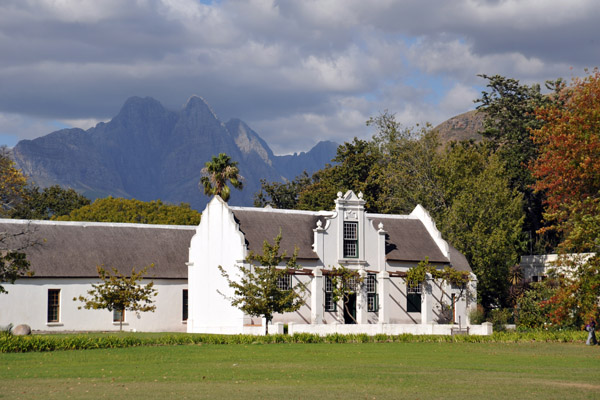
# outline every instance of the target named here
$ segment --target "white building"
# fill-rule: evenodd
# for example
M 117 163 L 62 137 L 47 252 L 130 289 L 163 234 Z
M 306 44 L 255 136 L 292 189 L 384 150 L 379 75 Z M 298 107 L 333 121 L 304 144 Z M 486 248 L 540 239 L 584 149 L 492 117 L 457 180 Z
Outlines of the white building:
M 134 267 L 138 270 L 153 263 L 154 267 L 146 275 L 153 280 L 158 293 L 155 299 L 156 311 L 137 314 L 126 310 L 123 316 L 123 330 L 154 331 L 186 331 L 187 270 L 185 265 L 190 240 L 196 228 L 192 226 L 176 226 L 74 222 L 32 221 L 0 219 L 0 233 L 26 233 L 7 243 L 9 247 L 18 248 L 26 241 L 32 244 L 24 250 L 30 263 L 31 277 L 19 279 L 14 284 L 2 283 L 8 294 L 0 294 L 0 327 L 10 324 L 28 324 L 35 331 L 100 331 L 119 330 L 121 314 L 102 310 L 77 309 L 84 304 L 73 299 L 81 295 L 86 295 L 92 283 L 101 283 L 95 266 L 114 267 L 126 274 Z
M 298 263 L 303 267 L 289 278 L 289 286 L 301 281 L 307 289 L 304 306 L 298 311 L 275 316 L 273 323 L 288 323 L 290 332 L 431 333 L 449 333 L 452 326 L 441 322 L 468 324 L 468 311 L 475 306 L 476 280 L 464 256 L 443 239 L 426 210 L 418 205 L 410 215 L 371 214 L 365 211 L 362 196 L 349 191 L 335 201 L 335 210 L 318 212 L 230 207 L 218 197 L 213 198 L 204 211 L 199 226 L 178 226 L 75 222 L 0 220 L 0 232 L 28 232 L 17 239 L 34 243 L 25 250 L 34 276 L 18 279 L 14 285 L 3 283 L 9 294 L 0 294 L 0 326 L 25 323 L 38 331 L 105 331 L 118 329 L 121 315 L 103 310 L 77 309 L 83 304 L 73 298 L 86 294 L 98 280 L 96 266 L 115 267 L 124 273 L 154 264 L 148 275 L 158 291 L 155 312 L 140 313 L 124 312 L 124 329 L 142 331 L 179 331 L 217 333 L 263 333 L 265 324 L 261 319 L 245 315 L 225 298 L 231 291 L 219 270 L 219 264 L 234 277 L 250 251 L 261 252 L 263 241 L 272 242 L 281 231 L 282 237 L 281 248 L 291 254 L 298 247 Z M 470 273 L 471 281 L 464 287 L 456 287 L 429 279 L 419 287 L 407 288 L 404 280 L 407 270 L 426 258 L 437 268 L 448 266 Z M 356 269 L 365 282 L 347 304 L 335 304 L 331 298 L 329 274 L 332 267 L 340 265 Z M 442 305 L 449 307 L 451 321 L 443 321 Z
M 188 332 L 223 333 L 257 333 L 263 331 L 261 319 L 248 316 L 230 304 L 228 298 L 233 294 L 218 268 L 221 265 L 232 278 L 239 272 L 237 265 L 244 263 L 249 251 L 261 253 L 264 239 L 272 243 L 278 234 L 282 235 L 281 249 L 289 255 L 298 247 L 298 262 L 303 268 L 292 275 L 291 287 L 300 282 L 308 289 L 304 306 L 296 312 L 277 315 L 272 322 L 292 324 L 294 331 L 325 332 L 390 332 L 390 325 L 405 326 L 391 330 L 395 332 L 432 333 L 431 327 L 442 320 L 442 303 L 451 308 L 453 323 L 468 324 L 468 311 L 475 306 L 476 280 L 464 256 L 442 238 L 433 221 L 424 208 L 417 206 L 410 215 L 394 215 L 372 214 L 365 211 L 363 197 L 350 191 L 343 195 L 339 192 L 334 211 L 309 212 L 305 211 L 230 207 L 217 196 L 204 209 L 201 222 L 191 242 L 188 274 L 189 304 Z M 441 268 L 450 265 L 457 270 L 470 272 L 471 283 L 461 288 L 430 280 L 419 287 L 407 289 L 404 279 L 408 270 L 427 258 L 432 265 Z M 356 295 L 351 297 L 346 305 L 332 303 L 328 273 L 339 264 L 355 270 L 364 278 L 364 283 Z M 363 327 L 340 328 L 340 324 L 349 325 L 355 321 Z M 406 329 L 405 325 L 412 325 L 413 329 Z

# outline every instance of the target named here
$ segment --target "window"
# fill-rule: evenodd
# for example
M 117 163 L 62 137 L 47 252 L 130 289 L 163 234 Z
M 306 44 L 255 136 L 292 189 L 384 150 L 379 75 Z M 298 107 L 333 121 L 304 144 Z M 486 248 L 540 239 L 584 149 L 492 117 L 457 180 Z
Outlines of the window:
M 188 319 L 188 289 L 183 289 L 182 294 L 182 321 L 187 321 Z
M 48 289 L 48 303 L 47 322 L 51 323 L 52 322 L 59 322 L 60 310 L 60 289 Z
M 368 308 L 367 308 L 369 312 L 378 312 L 378 304 L 377 283 L 376 274 L 368 274 L 366 279 L 367 297 L 367 302 Z
M 336 304 L 333 300 L 333 283 L 330 277 L 326 275 L 325 280 L 325 311 L 330 311 L 328 312 L 336 311 Z
M 282 275 L 277 278 L 277 288 L 280 290 L 284 291 L 292 289 L 292 279 L 291 281 L 292 276 L 291 275 L 286 273 L 286 274 Z
M 125 321 L 124 317 L 125 315 L 122 309 L 114 309 L 113 312 L 113 322 L 123 322 Z
M 344 222 L 343 231 L 343 258 L 358 258 L 358 237 L 357 233 L 358 229 L 358 222 Z
M 417 285 L 415 286 L 407 286 L 407 312 L 421 312 L 421 285 Z

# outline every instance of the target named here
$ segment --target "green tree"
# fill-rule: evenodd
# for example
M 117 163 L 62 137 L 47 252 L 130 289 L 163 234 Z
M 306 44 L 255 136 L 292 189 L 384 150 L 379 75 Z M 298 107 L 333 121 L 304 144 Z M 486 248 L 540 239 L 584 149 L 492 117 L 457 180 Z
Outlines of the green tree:
M 274 208 L 281 209 L 294 209 L 298 208 L 299 199 L 301 192 L 314 182 L 312 180 L 308 175 L 305 170 L 303 173 L 291 181 L 287 181 L 283 183 L 275 182 L 268 183 L 265 179 L 261 179 L 261 191 L 254 194 L 254 207 L 264 207 L 268 205 Z
M 110 197 L 95 200 L 93 203 L 72 211 L 70 214 L 57 217 L 53 217 L 53 219 L 63 221 L 84 221 L 107 222 L 137 223 L 146 224 L 191 225 L 197 225 L 200 221 L 200 212 L 190 208 L 189 204 L 183 203 L 177 206 L 162 203 L 160 200 L 145 202 L 133 199 L 114 198 Z
M 55 185 L 41 190 L 36 186 L 29 187 L 25 189 L 23 200 L 14 207 L 10 212 L 10 218 L 24 219 L 47 220 L 52 218 L 70 214 L 73 211 L 90 204 L 90 200 L 72 189 L 64 189 L 58 185 Z
M 238 266 L 241 277 L 239 281 L 232 279 L 222 266 L 218 266 L 222 274 L 234 292 L 233 297 L 228 298 L 233 306 L 238 308 L 248 315 L 266 318 L 265 334 L 268 334 L 268 325 L 272 320 L 275 313 L 293 312 L 299 309 L 304 303 L 303 295 L 306 288 L 300 283 L 292 286 L 290 272 L 301 267 L 296 263 L 297 248 L 292 256 L 288 258 L 286 252 L 280 253 L 281 234 L 279 234 L 272 245 L 265 240 L 263 244 L 263 255 L 250 252 L 246 259 L 246 264 Z M 286 267 L 280 267 L 283 263 Z
M 0 294 L 8 292 L 1 283 L 14 283 L 19 278 L 28 275 L 30 264 L 23 251 L 32 244 L 27 243 L 23 245 L 14 246 L 13 243 L 21 242 L 18 236 L 27 235 L 26 231 L 23 232 L 11 233 L 4 232 L 0 234 Z
M 220 153 L 217 157 L 213 156 L 211 161 L 205 163 L 205 167 L 201 171 L 203 175 L 200 182 L 204 189 L 204 194 L 211 196 L 218 195 L 226 202 L 230 199 L 231 190 L 227 184 L 229 181 L 233 187 L 239 190 L 243 189 L 243 178 L 239 173 L 238 163 L 232 161 L 230 157 L 224 153 Z
M 0 148 L 0 217 L 4 218 L 9 217 L 12 209 L 21 202 L 26 195 L 27 180 L 20 170 L 16 168 L 5 145 Z
M 313 184 L 304 188 L 299 197 L 298 206 L 301 209 L 315 210 L 330 209 L 333 205 L 339 191 L 343 192 L 350 190 L 363 193 L 367 210 L 372 211 L 374 203 L 377 197 L 378 187 L 375 181 L 379 151 L 373 142 L 358 139 L 354 138 L 353 142 L 346 142 L 338 147 L 336 156 L 333 160 L 336 164 L 327 166 L 313 175 Z
M 478 298 L 486 310 L 500 306 L 506 306 L 508 301 L 509 273 L 511 266 L 518 263 L 523 244 L 522 226 L 524 217 L 522 206 L 522 195 L 515 189 L 511 189 L 505 173 L 504 164 L 496 153 L 490 153 L 484 146 L 467 143 L 460 143 L 451 146 L 440 161 L 439 173 L 446 196 L 449 200 L 447 207 L 437 220 L 444 237 L 466 256 L 478 280 Z
M 487 138 L 506 165 L 506 172 L 510 180 L 511 187 L 517 189 L 524 197 L 523 207 L 526 217 L 523 228 L 530 238 L 529 252 L 540 252 L 544 253 L 552 250 L 557 243 L 557 238 L 551 236 L 539 237 L 537 231 L 542 228 L 543 192 L 535 193 L 532 188 L 535 180 L 527 166 L 537 158 L 538 147 L 531 137 L 531 129 L 538 129 L 543 125 L 543 121 L 535 117 L 535 110 L 553 103 L 556 97 L 543 95 L 539 84 L 529 85 L 522 84 L 517 80 L 497 75 L 492 76 L 479 75 L 488 81 L 488 91 L 482 91 L 482 98 L 475 100 L 479 104 L 478 109 L 485 113 L 483 136 Z M 548 81 L 545 86 L 556 93 L 564 85 L 560 79 L 555 81 Z
M 150 282 L 145 285 L 141 285 L 144 276 L 147 272 L 149 267 L 153 267 L 153 264 L 136 272 L 135 268 L 132 268 L 131 274 L 127 276 L 121 273 L 115 268 L 111 268 L 112 272 L 108 271 L 101 266 L 97 266 L 98 275 L 102 282 L 98 284 L 92 284 L 92 289 L 87 292 L 87 297 L 81 296 L 73 298 L 73 300 L 83 302 L 84 306 L 79 306 L 78 309 L 106 309 L 112 312 L 116 310 L 122 313 L 126 311 L 143 312 L 154 312 L 156 306 L 152 304 L 153 299 L 157 294 L 157 290 L 153 288 L 155 282 Z M 122 317 L 120 320 L 120 330 L 122 330 Z
M 8 293 L 1 283 L 13 283 L 18 278 L 26 275 L 29 270 L 29 264 L 23 251 L 28 247 L 32 245 L 27 239 L 29 236 L 29 227 L 22 230 L 13 232 L 0 232 L 0 293 Z M 5 145 L 0 148 L 0 217 L 4 218 L 9 216 L 15 206 L 22 202 L 26 194 L 27 180 L 20 170 L 16 168 Z

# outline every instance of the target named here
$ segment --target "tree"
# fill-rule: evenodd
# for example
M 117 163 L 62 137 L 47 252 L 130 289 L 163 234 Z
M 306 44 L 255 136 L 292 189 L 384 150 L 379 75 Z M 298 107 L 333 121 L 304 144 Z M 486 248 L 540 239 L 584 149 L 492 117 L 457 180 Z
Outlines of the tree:
M 346 142 L 338 147 L 336 156 L 333 160 L 336 164 L 327 166 L 313 175 L 313 184 L 304 188 L 299 197 L 298 205 L 299 209 L 316 210 L 328 209 L 332 207 L 339 191 L 344 191 L 351 189 L 357 192 L 362 192 L 366 201 L 365 208 L 371 212 L 377 196 L 378 187 L 374 179 L 376 173 L 379 154 L 377 147 L 372 142 L 354 138 L 352 142 Z
M 29 275 L 29 270 L 30 264 L 23 251 L 34 244 L 29 239 L 29 227 L 24 230 L 15 232 L 0 232 L 0 294 L 9 292 L 1 285 L 6 282 L 13 284 L 18 278 Z
M 90 204 L 90 200 L 72 189 L 64 189 L 58 185 L 55 185 L 41 190 L 36 186 L 32 186 L 25 189 L 24 193 L 23 200 L 14 207 L 10 212 L 10 218 L 26 219 L 47 220 L 52 218 L 70 214 L 73 211 Z
M 305 170 L 303 173 L 291 181 L 287 181 L 283 183 L 275 182 L 268 183 L 265 179 L 261 179 L 261 191 L 254 194 L 254 207 L 264 207 L 268 205 L 278 209 L 297 209 L 299 202 L 299 196 L 307 187 L 313 183 L 311 176 L 310 178 Z
M 231 190 L 227 184 L 228 180 L 233 187 L 239 190 L 243 189 L 243 177 L 239 173 L 238 163 L 231 161 L 230 157 L 224 153 L 220 153 L 217 157 L 213 156 L 211 161 L 205 163 L 205 167 L 201 171 L 203 175 L 200 182 L 204 189 L 204 194 L 209 195 L 218 195 L 226 202 L 230 199 Z
M 505 307 L 508 302 L 509 274 L 510 267 L 517 263 L 523 246 L 522 226 L 524 217 L 522 206 L 522 195 L 515 189 L 511 189 L 505 173 L 504 164 L 496 153 L 491 154 L 485 146 L 466 143 L 460 143 L 450 147 L 440 162 L 439 176 L 441 177 L 448 202 L 447 207 L 437 220 L 444 237 L 465 255 L 478 279 L 477 291 L 479 300 L 487 311 L 494 307 Z
M 534 186 L 537 191 L 545 193 L 546 197 L 544 217 L 552 224 L 546 228 L 558 231 L 564 237 L 558 248 L 563 253 L 597 252 L 595 256 L 579 262 L 571 262 L 571 257 L 563 257 L 562 264 L 563 273 L 559 273 L 559 288 L 550 301 L 557 305 L 551 314 L 555 321 L 569 321 L 573 324 L 581 324 L 598 313 L 598 299 L 600 295 L 600 194 L 600 108 L 600 71 L 596 68 L 584 78 L 574 78 L 570 85 L 559 91 L 556 102 L 539 107 L 535 114 L 544 125 L 532 131 L 533 140 L 539 147 L 539 157 L 530 164 L 532 173 L 537 179 Z
M 12 284 L 18 278 L 27 275 L 29 268 L 29 264 L 23 251 L 32 244 L 29 240 L 29 226 L 23 230 L 12 232 L 0 232 L 0 293 L 8 293 L 1 283 L 8 282 Z M 15 206 L 19 204 L 25 196 L 27 181 L 25 177 L 20 170 L 16 169 L 14 163 L 10 157 L 6 145 L 0 148 L 0 217 L 8 217 Z
M 480 104 L 477 108 L 485 114 L 483 136 L 487 138 L 506 166 L 506 172 L 510 180 L 511 188 L 515 188 L 524 195 L 523 208 L 526 214 L 523 230 L 530 236 L 530 252 L 544 252 L 551 251 L 556 244 L 556 238 L 550 237 L 538 237 L 537 231 L 542 227 L 543 193 L 535 193 L 531 187 L 535 181 L 527 165 L 537 158 L 538 150 L 538 145 L 532 140 L 530 130 L 539 128 L 543 125 L 543 121 L 536 117 L 535 110 L 555 101 L 555 97 L 543 95 L 539 85 L 535 84 L 530 86 L 522 84 L 517 80 L 497 75 L 492 76 L 480 75 L 483 79 L 487 79 L 489 91 L 483 91 L 481 98 L 475 101 Z M 546 88 L 557 93 L 563 85 L 562 80 L 546 82 Z
M 8 217 L 12 209 L 21 202 L 26 194 L 27 178 L 15 166 L 15 164 L 10 157 L 6 146 L 2 146 L 0 149 L 0 217 Z
M 136 272 L 135 267 L 132 270 L 130 275 L 126 276 L 113 267 L 112 272 L 108 271 L 101 266 L 97 266 L 98 275 L 102 282 L 98 284 L 92 284 L 92 289 L 87 291 L 88 297 L 81 296 L 73 298 L 74 301 L 79 301 L 84 303 L 83 308 L 87 309 L 106 309 L 110 311 L 118 310 L 122 313 L 126 311 L 143 312 L 154 312 L 156 307 L 153 303 L 152 297 L 157 296 L 157 290 L 153 288 L 154 282 L 150 282 L 143 286 L 139 283 L 153 264 Z M 122 317 L 120 320 L 120 330 L 122 330 Z M 82 308 L 80 305 L 78 309 Z
M 349 269 L 346 267 L 341 265 L 337 267 L 333 267 L 329 275 L 329 279 L 331 280 L 332 296 L 332 302 L 337 303 L 341 300 L 345 311 L 345 315 L 349 317 L 356 323 L 358 322 L 349 308 L 349 301 L 351 296 L 357 293 L 361 288 L 364 282 L 364 278 L 355 270 Z
M 197 225 L 200 221 L 200 213 L 190 208 L 189 204 L 183 202 L 179 206 L 166 204 L 159 200 L 145 202 L 133 199 L 114 198 L 109 196 L 103 199 L 96 199 L 93 203 L 74 210 L 68 215 L 53 217 L 53 219 L 63 221 L 85 221 L 153 224 L 184 225 Z
M 248 315 L 266 318 L 265 333 L 268 334 L 268 325 L 272 320 L 275 313 L 293 312 L 299 309 L 304 303 L 304 286 L 300 283 L 292 286 L 290 273 L 301 267 L 296 263 L 297 253 L 297 248 L 291 257 L 287 258 L 286 252 L 280 253 L 281 234 L 279 234 L 272 245 L 265 240 L 263 244 L 263 255 L 250 252 L 246 259 L 246 263 L 237 267 L 240 274 L 240 280 L 232 279 L 222 266 L 218 266 L 222 275 L 234 291 L 233 297 L 228 298 L 233 306 L 238 308 Z M 285 262 L 285 267 L 280 266 Z

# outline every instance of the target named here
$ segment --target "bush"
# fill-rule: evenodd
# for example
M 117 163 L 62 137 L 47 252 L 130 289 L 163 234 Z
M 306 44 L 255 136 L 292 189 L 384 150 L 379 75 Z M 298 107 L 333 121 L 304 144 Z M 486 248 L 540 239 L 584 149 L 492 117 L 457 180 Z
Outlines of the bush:
M 469 316 L 470 323 L 473 325 L 479 325 L 485 322 L 485 315 L 484 310 L 482 305 L 476 305 L 478 306 L 474 309 L 470 311 Z
M 513 317 L 512 310 L 508 309 L 495 309 L 491 310 L 489 320 L 493 325 L 494 332 L 500 332 L 506 330 L 506 325 L 510 322 Z
M 139 335 L 108 335 L 104 336 L 90 335 L 34 335 L 26 336 L 0 335 L 0 353 L 35 352 L 66 350 L 97 349 L 132 347 L 142 346 L 208 344 L 217 345 L 238 344 L 253 345 L 287 343 L 382 343 L 386 342 L 409 343 L 518 343 L 527 342 L 575 342 L 584 343 L 588 333 L 580 330 L 544 330 L 538 329 L 521 332 L 495 332 L 490 336 L 464 335 L 421 335 L 403 334 L 394 336 L 382 335 L 370 336 L 363 334 L 348 335 L 332 334 L 325 337 L 306 333 L 299 333 L 292 336 L 286 335 L 253 336 L 249 335 L 176 334 L 170 333 L 152 337 L 148 337 L 143 334 Z

